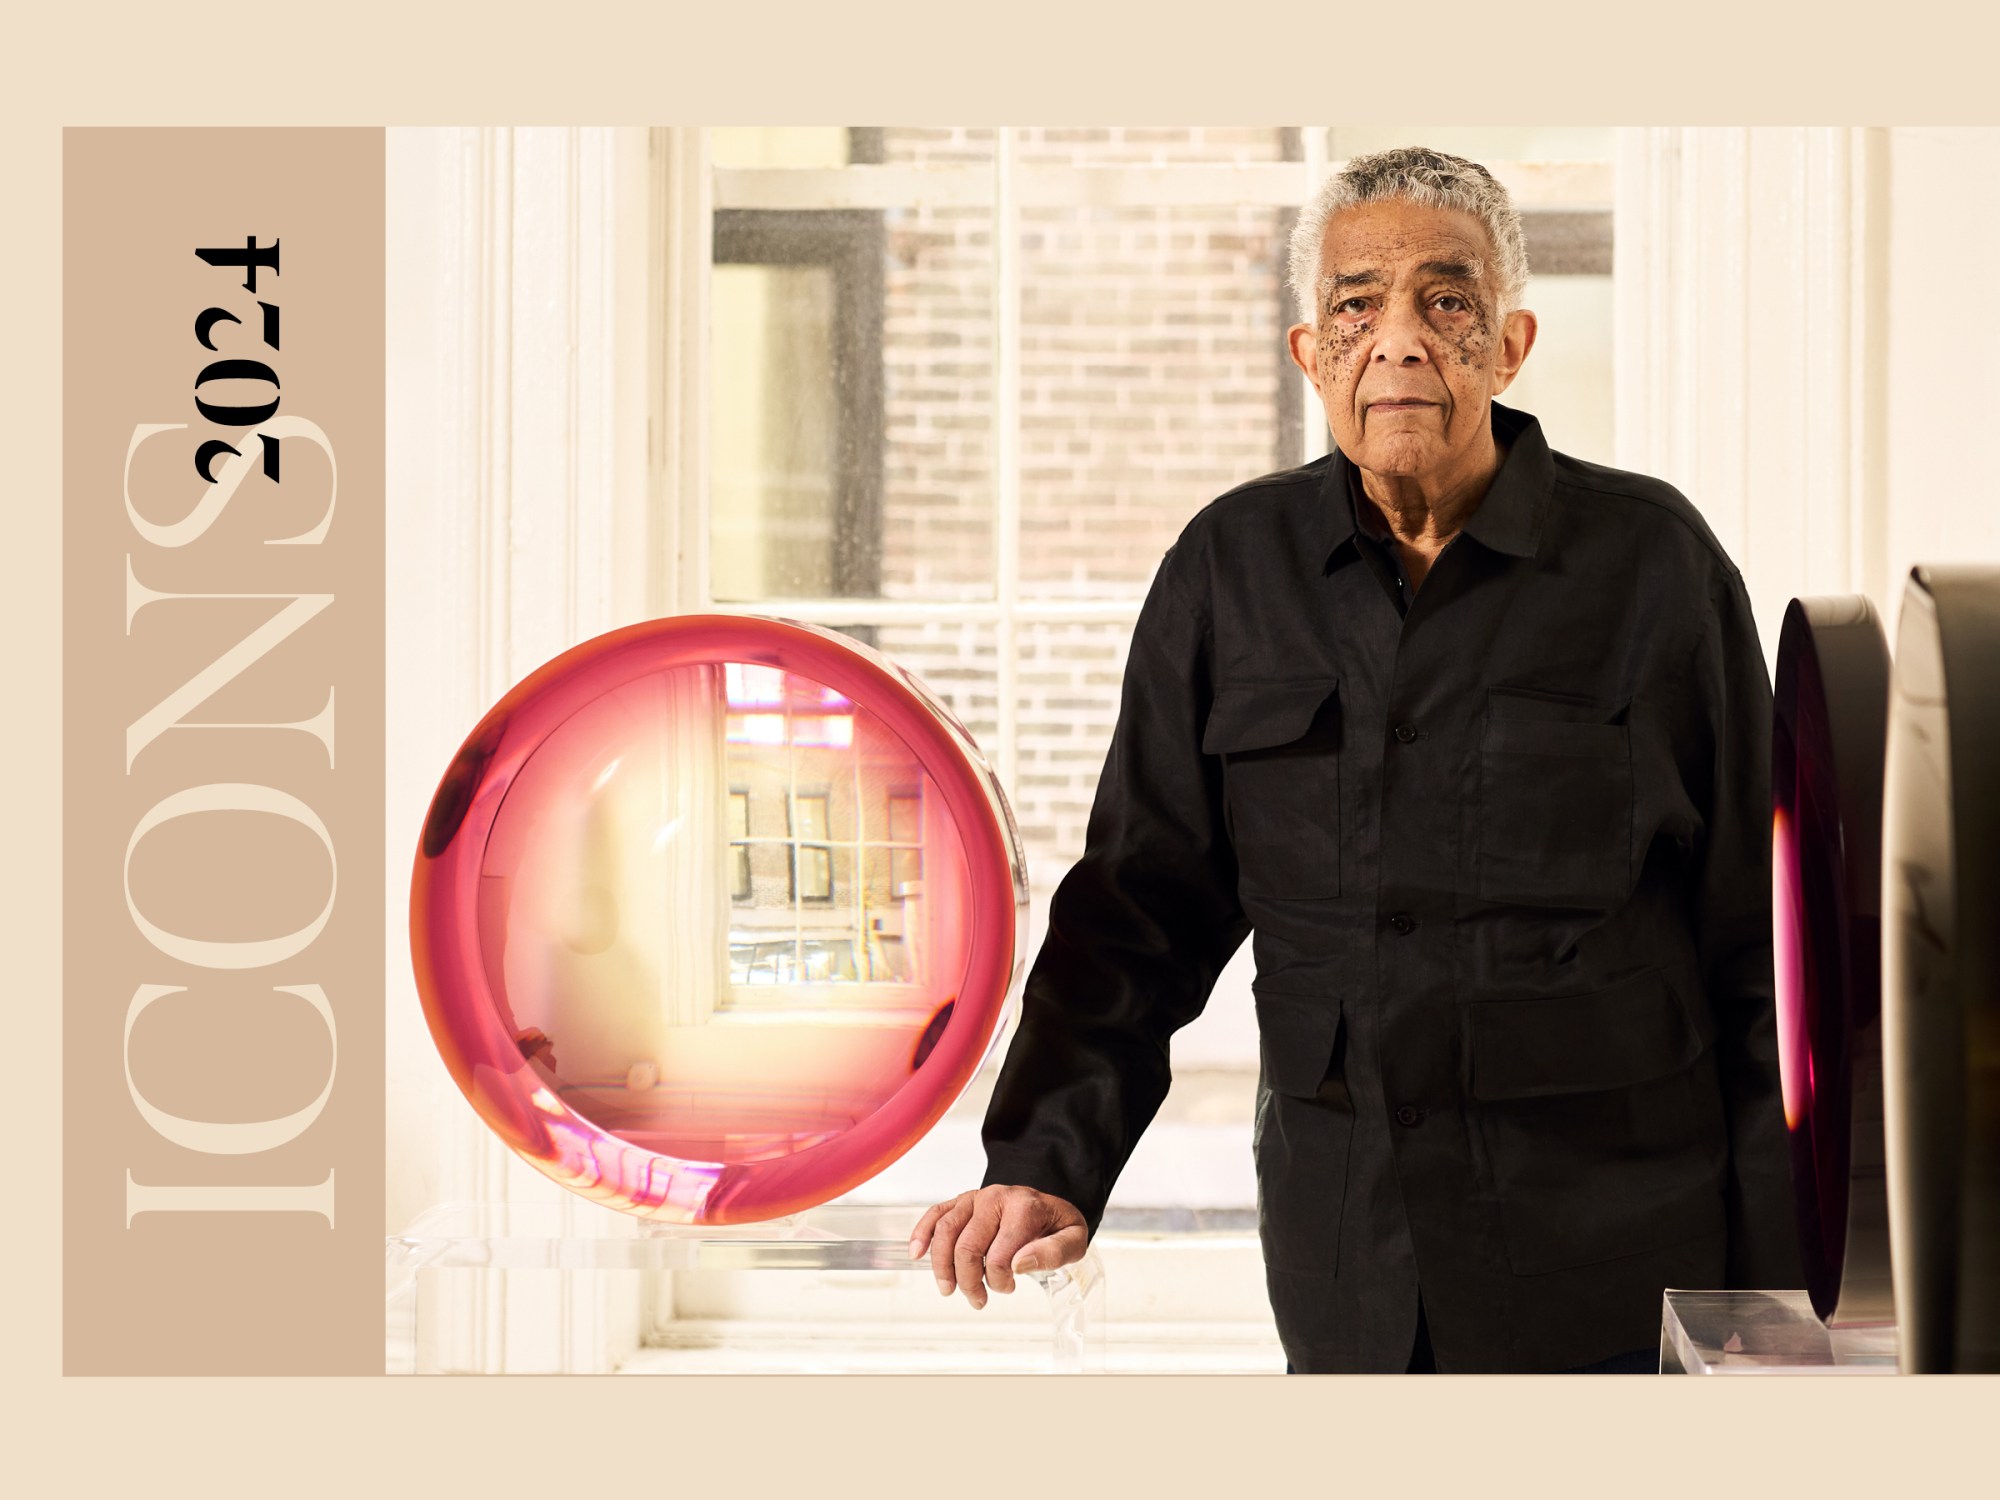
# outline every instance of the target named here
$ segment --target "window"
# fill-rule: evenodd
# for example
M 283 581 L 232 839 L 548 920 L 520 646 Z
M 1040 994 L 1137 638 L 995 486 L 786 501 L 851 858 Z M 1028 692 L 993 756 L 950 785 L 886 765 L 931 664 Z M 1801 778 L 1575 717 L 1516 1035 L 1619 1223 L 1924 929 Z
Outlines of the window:
M 749 791 L 744 788 L 731 788 L 729 795 L 729 830 L 731 838 L 732 876 L 732 900 L 739 905 L 752 900 L 752 884 L 749 833 Z
M 707 131 L 714 273 L 707 328 L 709 490 L 686 498 L 681 534 L 696 539 L 682 609 L 739 609 L 811 620 L 872 643 L 922 677 L 978 738 L 1008 790 L 1030 862 L 1031 946 L 1040 940 L 1047 897 L 1083 847 L 1088 811 L 1114 723 L 1131 626 L 1160 557 L 1194 511 L 1235 484 L 1326 451 L 1325 417 L 1283 348 L 1295 311 L 1285 280 L 1288 234 L 1310 192 L 1345 157 L 1413 140 L 1481 160 L 1507 182 L 1524 217 L 1540 331 L 1531 359 L 1503 400 L 1538 415 L 1554 448 L 1607 463 L 1613 456 L 1610 260 L 1614 131 L 1593 128 L 733 128 Z M 855 936 L 819 939 L 799 916 L 786 963 L 808 968 L 807 942 L 848 940 L 858 974 L 891 971 L 893 944 L 870 933 L 870 904 L 922 881 L 914 832 L 922 807 L 907 789 L 876 805 L 880 824 L 821 836 L 799 821 L 789 879 L 775 894 L 788 911 L 848 912 Z M 1202 1018 L 1174 1039 L 1175 1064 L 1255 1074 L 1257 1051 L 1246 948 Z
M 1294 310 L 1284 280 L 1287 236 L 1311 187 L 1344 156 L 1416 139 L 1483 160 L 1509 182 L 1525 217 L 1541 331 L 1533 357 L 1505 399 L 1539 414 L 1554 446 L 1586 458 L 1611 458 L 1610 329 L 1611 130 L 1348 127 L 1023 129 L 856 127 L 712 130 L 711 489 L 703 519 L 706 595 L 685 607 L 738 606 L 813 619 L 874 643 L 921 675 L 967 723 L 1002 772 L 1041 888 L 1079 853 L 1091 793 L 1111 730 L 1128 629 L 1159 558 L 1194 510 L 1240 481 L 1326 451 L 1325 421 L 1283 348 Z
M 828 837 L 828 797 L 825 791 L 810 793 L 796 793 L 793 800 L 796 841 L 793 846 L 793 887 L 795 899 L 801 902 L 829 904 L 834 900 L 833 851 L 826 843 L 804 842 Z
M 671 369 L 655 472 L 673 503 L 675 609 L 784 615 L 836 629 L 875 646 L 922 678 L 977 738 L 1005 785 L 1029 859 L 1029 959 L 1046 929 L 1046 900 L 1078 855 L 1117 710 L 1131 627 L 1161 556 L 1194 512 L 1238 483 L 1326 452 L 1325 416 L 1282 344 L 1296 314 L 1285 282 L 1288 237 L 1300 206 L 1342 158 L 1415 140 L 1482 160 L 1508 183 L 1524 216 L 1541 331 L 1529 364 L 1503 400 L 1539 416 L 1553 446 L 1586 459 L 1613 460 L 1610 265 L 1613 131 L 1299 127 L 1210 129 L 897 127 L 716 129 L 661 140 L 662 182 L 677 195 L 668 268 L 675 327 L 706 331 L 661 347 Z M 730 684 L 731 734 L 767 753 L 728 775 L 747 795 L 729 835 L 736 859 L 727 1003 L 742 1012 L 782 1003 L 782 986 L 813 983 L 857 1001 L 930 978 L 922 938 L 924 793 L 905 769 L 868 776 L 801 747 L 793 715 L 746 681 Z M 1200 1019 L 1173 1037 L 1174 1089 L 1114 1191 L 1111 1208 L 1228 1208 L 1255 1222 L 1251 1141 L 1258 1053 L 1247 943 Z M 935 1201 L 981 1180 L 979 1082 L 923 1143 L 849 1198 L 876 1203 Z M 1190 1285 L 1182 1313 L 1195 1320 L 1233 1318 L 1262 1275 L 1254 1268 Z
M 776 594 L 871 595 L 879 588 L 882 547 L 883 215 L 869 210 L 808 213 L 725 210 L 715 216 L 713 256 L 714 381 L 719 419 L 713 433 L 714 594 L 718 599 L 749 601 Z

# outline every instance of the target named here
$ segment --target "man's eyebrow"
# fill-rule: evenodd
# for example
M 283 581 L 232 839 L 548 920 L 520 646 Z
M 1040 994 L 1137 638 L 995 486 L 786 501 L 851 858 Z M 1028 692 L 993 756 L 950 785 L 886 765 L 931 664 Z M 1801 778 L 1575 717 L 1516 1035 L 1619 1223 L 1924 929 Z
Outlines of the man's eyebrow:
M 1321 278 L 1320 285 L 1323 290 L 1334 291 L 1346 289 L 1350 287 L 1374 284 L 1383 281 L 1381 272 L 1373 268 L 1330 275 Z
M 1422 263 L 1418 268 L 1419 274 L 1459 280 L 1478 280 L 1483 270 L 1478 261 L 1439 260 Z

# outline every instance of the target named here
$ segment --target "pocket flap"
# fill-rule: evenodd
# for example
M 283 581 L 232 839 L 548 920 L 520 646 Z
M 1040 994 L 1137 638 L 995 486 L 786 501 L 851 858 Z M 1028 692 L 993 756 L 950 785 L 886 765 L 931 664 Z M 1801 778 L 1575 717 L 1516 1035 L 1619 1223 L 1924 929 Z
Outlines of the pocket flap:
M 1528 688 L 1493 687 L 1487 691 L 1486 703 L 1488 719 L 1586 724 L 1624 724 L 1630 700 L 1604 701 Z
M 1217 689 L 1203 734 L 1202 749 L 1205 754 L 1223 754 L 1275 747 L 1297 741 L 1311 728 L 1323 704 L 1337 696 L 1337 678 L 1303 683 L 1229 686 Z
M 1471 1092 L 1476 1099 L 1495 1100 L 1618 1089 L 1679 1072 L 1694 1062 L 1703 1045 L 1661 971 L 1652 970 L 1595 992 L 1544 998 L 1472 1002 L 1470 1010 Z
M 1335 1051 L 1342 1018 L 1340 1002 L 1337 996 L 1293 994 L 1253 988 L 1265 1079 L 1270 1088 L 1286 1095 L 1315 1096 L 1326 1076 Z

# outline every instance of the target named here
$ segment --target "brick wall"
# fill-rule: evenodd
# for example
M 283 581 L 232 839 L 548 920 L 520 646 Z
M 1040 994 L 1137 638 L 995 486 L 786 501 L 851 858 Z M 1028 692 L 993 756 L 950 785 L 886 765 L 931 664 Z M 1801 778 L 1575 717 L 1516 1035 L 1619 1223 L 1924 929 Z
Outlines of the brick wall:
M 1259 208 L 1023 208 L 1020 213 L 1022 582 L 1026 594 L 1060 598 L 1138 597 L 1185 520 L 1226 488 L 1278 466 L 1279 402 L 1297 389 L 1279 378 L 1283 326 L 1281 215 Z M 991 597 L 993 570 L 992 215 L 982 207 L 890 212 L 886 226 L 884 592 L 887 597 Z M 1046 869 L 1080 854 L 1089 804 L 1115 717 L 1127 634 L 1121 625 L 1023 625 L 1019 639 L 1019 760 L 1011 792 L 1030 858 Z M 1021 163 L 1109 164 L 1281 160 L 1277 130 L 1123 129 L 1027 130 L 1018 140 Z M 994 660 L 990 627 L 885 627 L 880 645 L 968 709 L 967 724 L 991 749 Z M 890 129 L 883 134 L 886 160 L 922 164 L 991 160 L 991 131 Z

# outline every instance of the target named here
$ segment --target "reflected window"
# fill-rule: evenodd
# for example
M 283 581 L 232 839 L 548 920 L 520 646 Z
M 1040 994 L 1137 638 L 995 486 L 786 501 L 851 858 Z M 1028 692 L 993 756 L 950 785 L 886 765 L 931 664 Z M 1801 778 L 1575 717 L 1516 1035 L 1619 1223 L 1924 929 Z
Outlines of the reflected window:
M 797 898 L 801 903 L 830 904 L 834 898 L 834 887 L 831 850 L 827 846 L 801 844 L 796 849 L 795 874 Z
M 794 896 L 799 903 L 831 904 L 835 896 L 832 848 L 826 844 L 806 841 L 826 839 L 829 835 L 828 794 L 822 791 L 796 793 L 794 799 L 794 835 L 796 840 L 794 856 Z
M 799 792 L 795 798 L 796 820 L 795 832 L 801 839 L 824 840 L 829 836 L 828 793 L 824 791 Z
M 753 894 L 749 838 L 749 791 L 744 788 L 732 788 L 729 795 L 729 830 L 731 838 L 732 901 L 739 903 L 751 902 Z
M 900 788 L 890 791 L 887 801 L 888 829 L 890 844 L 890 874 L 892 894 L 898 898 L 908 894 L 913 883 L 922 880 L 922 807 L 920 795 L 914 788 Z

